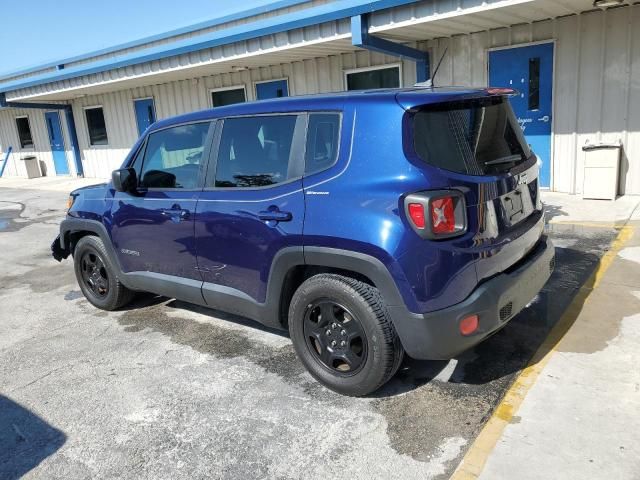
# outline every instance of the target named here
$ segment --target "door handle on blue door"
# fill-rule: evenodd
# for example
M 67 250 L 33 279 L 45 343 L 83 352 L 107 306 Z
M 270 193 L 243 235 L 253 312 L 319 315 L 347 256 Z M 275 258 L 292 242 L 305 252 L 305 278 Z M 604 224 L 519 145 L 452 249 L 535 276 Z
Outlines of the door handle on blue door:
M 183 209 L 178 205 L 174 205 L 169 209 L 161 209 L 161 213 L 166 216 L 170 216 L 173 221 L 178 222 L 182 220 L 185 220 L 189 218 L 190 214 L 189 210 Z
M 289 212 L 284 212 L 277 209 L 262 211 L 258 212 L 257 216 L 261 220 L 266 221 L 270 221 L 283 222 L 292 220 L 292 214 Z

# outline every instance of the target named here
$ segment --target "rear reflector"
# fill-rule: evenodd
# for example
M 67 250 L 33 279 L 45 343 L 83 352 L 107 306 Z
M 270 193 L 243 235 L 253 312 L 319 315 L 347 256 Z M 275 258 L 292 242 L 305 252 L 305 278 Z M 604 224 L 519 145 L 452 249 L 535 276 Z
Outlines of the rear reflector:
M 472 334 L 478 329 L 479 325 L 479 319 L 478 315 L 471 315 L 464 318 L 460 323 L 459 327 L 461 334 L 467 336 Z
M 420 229 L 425 229 L 425 215 L 424 206 L 419 203 L 410 203 L 408 206 L 408 210 L 411 220 L 415 226 Z
M 454 208 L 454 201 L 452 197 L 444 197 L 431 201 L 430 206 L 431 210 L 432 228 L 433 233 L 438 234 L 449 234 L 456 231 L 456 222 Z

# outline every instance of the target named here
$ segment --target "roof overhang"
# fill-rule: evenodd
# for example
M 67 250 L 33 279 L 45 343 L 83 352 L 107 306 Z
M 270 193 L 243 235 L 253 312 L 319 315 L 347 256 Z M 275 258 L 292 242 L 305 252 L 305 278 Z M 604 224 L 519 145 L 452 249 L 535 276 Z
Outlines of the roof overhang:
M 350 16 L 370 13 L 370 32 L 398 42 L 410 42 L 495 29 L 593 10 L 592 0 L 472 0 L 464 3 L 467 7 L 457 7 L 461 3 L 438 0 L 416 1 L 410 0 L 340 0 L 340 1 L 234 27 L 209 34 L 96 62 L 87 63 L 71 69 L 0 84 L 0 91 L 7 91 L 7 99 L 14 101 L 70 100 L 79 97 L 147 85 L 157 84 L 249 69 L 265 67 L 353 51 L 349 21 Z M 220 52 L 216 55 L 201 55 L 203 52 Z M 456 4 L 447 11 L 446 5 Z

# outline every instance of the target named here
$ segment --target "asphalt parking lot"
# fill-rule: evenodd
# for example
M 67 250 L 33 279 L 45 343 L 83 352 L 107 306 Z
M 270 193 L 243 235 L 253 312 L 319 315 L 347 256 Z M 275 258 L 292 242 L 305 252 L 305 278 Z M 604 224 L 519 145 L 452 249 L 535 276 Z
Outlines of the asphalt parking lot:
M 523 369 L 616 236 L 616 229 L 567 224 L 551 225 L 548 230 L 557 247 L 557 268 L 549 283 L 535 301 L 503 330 L 473 350 L 450 362 L 421 362 L 406 360 L 396 378 L 372 397 L 361 399 L 342 397 L 316 384 L 297 360 L 287 337 L 241 318 L 146 294 L 125 311 L 109 313 L 92 308 L 77 288 L 71 262 L 57 263 L 50 256 L 49 247 L 64 213 L 66 192 L 0 188 L 0 445 L 0 478 L 223 478 L 448 478 L 518 372 Z M 562 215 L 552 209 L 548 216 Z

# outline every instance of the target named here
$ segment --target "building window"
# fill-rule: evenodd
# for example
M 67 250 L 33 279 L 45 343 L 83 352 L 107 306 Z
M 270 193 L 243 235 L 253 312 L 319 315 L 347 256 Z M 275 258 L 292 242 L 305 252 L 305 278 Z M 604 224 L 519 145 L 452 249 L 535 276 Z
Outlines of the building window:
M 393 67 L 371 68 L 363 69 L 345 72 L 346 78 L 347 90 L 358 90 L 384 88 L 400 88 L 400 66 L 391 66 Z
M 148 188 L 180 188 L 191 189 L 199 187 L 202 159 L 210 126 L 210 122 L 183 125 L 158 131 L 149 135 L 144 155 L 142 170 L 139 176 L 141 186 Z
M 21 148 L 33 148 L 34 146 L 29 122 L 28 117 L 24 116 L 25 117 L 17 117 L 16 120 L 17 129 Z
M 108 145 L 108 138 L 104 116 L 102 107 L 92 107 L 84 109 L 88 128 L 89 140 L 91 146 L 104 145 Z
M 279 115 L 275 116 L 261 116 L 225 119 L 218 152 L 215 187 L 260 187 L 278 184 L 299 176 L 301 172 L 297 172 L 290 163 L 294 136 L 297 120 L 297 115 Z
M 540 71 L 541 59 L 538 57 L 529 59 L 529 85 L 528 106 L 528 110 L 539 110 L 540 106 Z
M 233 87 L 217 90 L 211 91 L 212 105 L 214 108 L 233 104 L 242 103 L 246 101 L 245 87 Z

